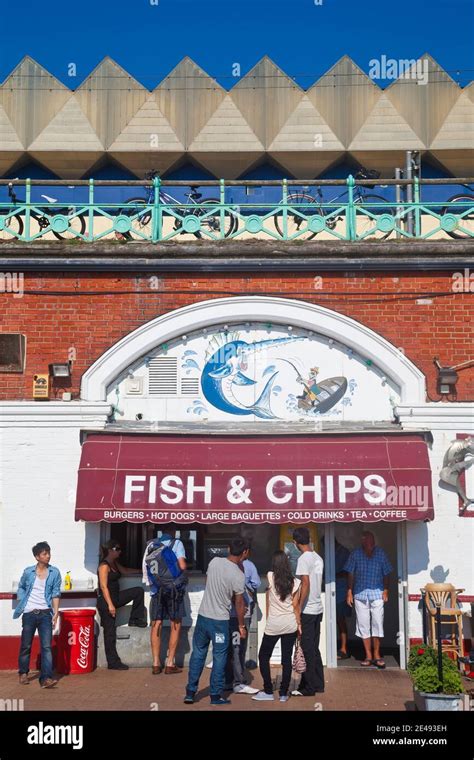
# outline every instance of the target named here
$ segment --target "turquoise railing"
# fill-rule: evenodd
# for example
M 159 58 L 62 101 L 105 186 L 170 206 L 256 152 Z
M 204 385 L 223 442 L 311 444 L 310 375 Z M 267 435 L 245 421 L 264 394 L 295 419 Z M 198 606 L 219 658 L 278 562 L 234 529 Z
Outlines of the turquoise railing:
M 189 186 L 187 182 L 162 182 L 158 176 L 147 182 L 132 181 L 0 180 L 0 239 L 27 242 L 54 239 L 89 242 L 107 240 L 161 242 L 188 238 L 212 241 L 243 238 L 250 236 L 278 240 L 295 240 L 334 239 L 347 241 L 444 238 L 467 239 L 474 237 L 474 195 L 472 178 L 432 180 L 359 180 L 350 175 L 346 180 L 304 181 L 201 181 L 199 188 L 215 188 L 207 198 L 204 189 L 199 197 L 192 191 L 188 203 L 179 202 L 166 193 L 166 187 Z M 227 197 L 238 187 L 247 192 L 263 187 L 278 187 L 279 199 L 271 203 L 256 200 L 237 203 Z M 60 196 L 66 186 L 75 191 L 84 186 L 89 188 L 82 201 L 73 203 L 44 196 L 31 198 L 36 186 L 56 188 Z M 423 198 L 424 188 L 430 185 L 456 185 L 459 193 L 448 201 L 428 201 Z M 101 196 L 114 186 L 122 191 L 125 186 L 135 199 L 110 202 Z M 377 194 L 377 186 L 398 191 L 396 201 Z M 411 182 L 413 186 L 413 202 L 401 200 L 402 190 Z M 332 200 L 326 200 L 323 191 L 334 187 Z

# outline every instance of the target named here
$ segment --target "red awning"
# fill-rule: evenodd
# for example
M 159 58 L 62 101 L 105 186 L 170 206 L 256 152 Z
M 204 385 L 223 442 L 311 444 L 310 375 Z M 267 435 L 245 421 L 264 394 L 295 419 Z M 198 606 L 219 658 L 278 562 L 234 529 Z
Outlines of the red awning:
M 281 523 L 425 520 L 433 519 L 431 473 L 426 442 L 421 435 L 331 435 L 315 437 L 303 436 L 206 436 L 90 434 L 83 446 L 77 487 L 76 520 L 117 522 L 240 523 Z

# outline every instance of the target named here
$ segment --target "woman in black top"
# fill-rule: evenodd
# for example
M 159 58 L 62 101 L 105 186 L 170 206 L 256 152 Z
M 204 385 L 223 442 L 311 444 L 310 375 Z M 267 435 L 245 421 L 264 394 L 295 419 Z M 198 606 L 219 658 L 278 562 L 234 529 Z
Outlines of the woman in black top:
M 130 615 L 129 626 L 147 627 L 146 616 L 146 610 L 144 604 L 144 591 L 142 587 L 135 587 L 120 591 L 119 586 L 119 580 L 122 575 L 133 575 L 141 571 L 122 566 L 118 560 L 122 550 L 119 542 L 112 540 L 101 546 L 101 556 L 98 569 L 99 582 L 97 607 L 101 618 L 101 624 L 104 629 L 104 646 L 109 669 L 125 670 L 129 667 L 120 661 L 116 648 L 116 609 L 132 601 L 133 603 Z

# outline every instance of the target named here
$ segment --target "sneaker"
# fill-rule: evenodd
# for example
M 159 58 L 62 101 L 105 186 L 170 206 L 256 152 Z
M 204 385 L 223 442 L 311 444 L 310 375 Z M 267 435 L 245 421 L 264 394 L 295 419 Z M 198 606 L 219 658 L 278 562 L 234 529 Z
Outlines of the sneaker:
M 40 684 L 42 689 L 43 688 L 50 688 L 55 687 L 59 680 L 51 678 L 47 678 Z
M 22 685 L 28 685 L 30 682 L 27 673 L 22 673 L 20 674 L 19 675 L 19 683 Z
M 238 694 L 242 694 L 253 695 L 258 694 L 259 690 L 250 686 L 243 684 L 239 684 L 233 687 L 233 693 Z
M 108 667 L 108 669 L 115 670 L 128 670 L 129 668 L 129 666 L 122 662 L 120 662 L 116 664 L 111 666 L 110 664 Z
M 289 695 L 280 695 L 279 699 L 280 703 L 284 703 L 289 701 Z
M 317 693 L 324 693 L 324 689 L 322 690 L 317 689 L 315 692 L 309 692 L 297 690 L 292 691 L 291 694 L 292 696 L 305 697 L 309 697 L 313 696 Z
M 193 704 L 194 702 L 194 693 L 190 692 L 187 692 L 183 700 L 184 704 Z
M 210 701 L 211 705 L 226 705 L 231 704 L 231 700 L 230 700 L 219 695 L 215 696 L 211 696 L 211 697 Z
M 252 700 L 259 701 L 274 701 L 274 695 L 272 694 L 267 694 L 267 693 L 263 691 L 259 691 L 256 695 L 252 697 Z

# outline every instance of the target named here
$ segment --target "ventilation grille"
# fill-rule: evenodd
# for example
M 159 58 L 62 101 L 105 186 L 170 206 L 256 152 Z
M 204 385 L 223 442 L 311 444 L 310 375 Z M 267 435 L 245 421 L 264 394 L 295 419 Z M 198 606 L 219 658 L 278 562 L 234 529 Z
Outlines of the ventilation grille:
M 149 373 L 148 378 L 148 392 L 150 396 L 166 397 L 191 396 L 199 396 L 200 389 L 199 378 L 180 377 L 178 366 L 178 357 L 157 357 L 151 360 L 148 369 Z
M 158 357 L 150 361 L 149 368 L 149 395 L 158 396 L 178 396 L 178 361 L 177 357 Z
M 199 378 L 181 378 L 181 396 L 195 396 L 199 395 Z

